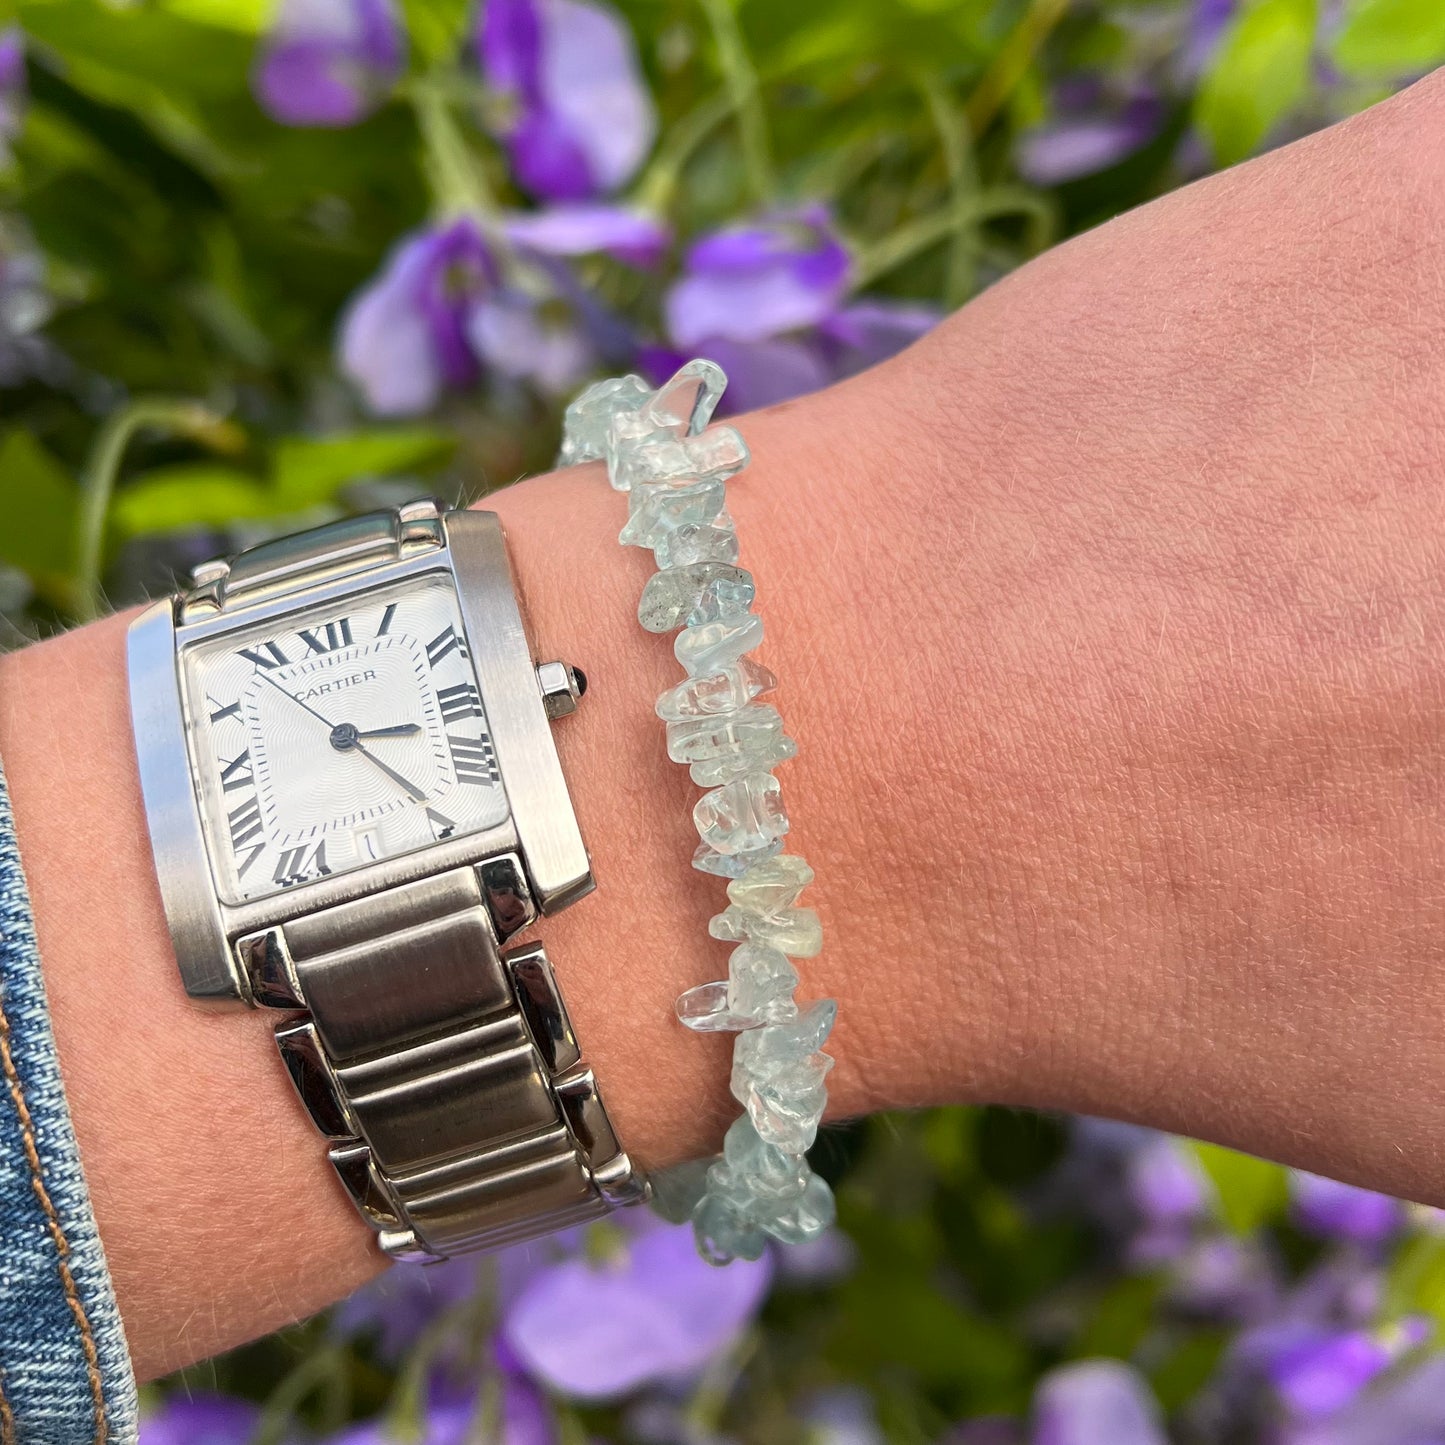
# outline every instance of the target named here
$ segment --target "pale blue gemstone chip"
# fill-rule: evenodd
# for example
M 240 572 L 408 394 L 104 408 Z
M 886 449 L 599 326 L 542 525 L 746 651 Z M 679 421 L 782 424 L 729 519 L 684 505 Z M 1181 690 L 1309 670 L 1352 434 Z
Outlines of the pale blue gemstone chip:
M 832 1192 L 805 1159 L 826 1108 L 826 1077 L 834 1062 L 823 1050 L 837 1011 L 832 999 L 798 1005 L 796 959 L 812 958 L 822 946 L 818 913 L 798 903 L 814 872 L 803 859 L 781 852 L 790 823 L 774 768 L 798 752 L 776 708 L 756 701 L 778 681 L 752 654 L 763 642 L 763 621 L 754 613 L 755 579 L 739 565 L 738 541 L 723 484 L 748 464 L 748 447 L 736 427 L 710 425 L 727 380 L 715 363 L 695 359 L 655 391 L 635 375 L 595 384 L 565 412 L 562 463 L 604 459 L 612 486 L 628 494 L 628 517 L 619 541 L 652 550 L 658 569 L 642 591 L 637 614 L 643 627 L 658 634 L 678 629 L 673 652 L 688 676 L 660 696 L 655 710 L 666 725 L 668 752 L 705 791 L 692 813 L 700 840 L 692 866 L 728 880 L 728 904 L 708 925 L 714 937 L 733 942 L 727 978 L 697 985 L 676 999 L 677 1018 L 692 1031 L 735 1033 L 731 1089 L 745 1111 L 727 1133 L 723 1153 L 674 1200 L 674 1214 L 689 1207 L 700 1251 L 711 1263 L 760 1258 L 770 1239 L 798 1243 L 816 1238 L 835 1221 Z

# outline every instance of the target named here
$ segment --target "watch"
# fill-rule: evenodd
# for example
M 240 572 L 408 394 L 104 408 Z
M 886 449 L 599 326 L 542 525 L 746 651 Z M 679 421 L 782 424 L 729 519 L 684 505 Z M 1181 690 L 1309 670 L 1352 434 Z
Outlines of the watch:
M 196 568 L 185 592 L 150 607 L 129 628 L 130 689 L 139 771 L 160 888 L 184 988 L 199 1003 L 280 1009 L 276 1043 L 301 1101 L 324 1136 L 336 1174 L 390 1256 L 424 1260 L 507 1244 L 600 1216 L 646 1197 L 649 1186 L 617 1142 L 592 1073 L 584 1063 L 542 943 L 504 946 L 536 920 L 588 894 L 594 879 L 551 734 L 551 721 L 575 710 L 586 679 L 566 663 L 534 663 L 497 516 L 420 502 L 299 533 Z

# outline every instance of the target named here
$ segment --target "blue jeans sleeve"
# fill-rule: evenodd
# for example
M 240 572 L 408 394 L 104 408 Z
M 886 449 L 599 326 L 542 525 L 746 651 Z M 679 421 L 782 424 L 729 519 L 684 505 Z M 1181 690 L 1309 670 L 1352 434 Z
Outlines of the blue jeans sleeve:
M 51 1027 L 30 908 L 3 777 L 0 772 L 0 1445 L 128 1445 L 136 1439 L 136 1390 L 127 1349 L 68 1114 Z

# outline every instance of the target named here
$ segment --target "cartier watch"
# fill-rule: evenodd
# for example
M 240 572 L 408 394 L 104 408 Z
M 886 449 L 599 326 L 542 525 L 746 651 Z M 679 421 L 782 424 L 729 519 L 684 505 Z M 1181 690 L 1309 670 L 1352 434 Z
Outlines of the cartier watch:
M 327 1140 L 335 1172 L 389 1255 L 421 1260 L 499 1246 L 593 1218 L 646 1196 L 647 1186 L 619 1144 L 580 1052 L 542 942 L 505 947 L 513 936 L 592 890 L 592 874 L 550 731 L 551 721 L 575 710 L 586 681 L 560 662 L 534 663 L 497 516 L 483 512 L 444 512 L 428 501 L 328 525 L 195 568 L 188 591 L 147 609 L 129 631 L 130 688 L 140 775 L 160 886 L 184 986 L 195 1001 L 279 1009 L 276 1043 L 302 1102 Z

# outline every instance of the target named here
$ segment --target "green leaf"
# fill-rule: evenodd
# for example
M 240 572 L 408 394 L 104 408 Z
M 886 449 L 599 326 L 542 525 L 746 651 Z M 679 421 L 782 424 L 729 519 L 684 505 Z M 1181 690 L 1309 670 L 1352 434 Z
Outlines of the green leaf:
M 289 510 L 280 503 L 274 490 L 252 476 L 237 469 L 202 463 L 178 465 L 151 470 L 125 485 L 112 504 L 111 521 L 119 534 L 132 537 L 170 532 L 195 527 L 226 528 L 238 521 L 267 518 Z
M 326 439 L 283 438 L 276 447 L 273 480 L 278 500 L 285 510 L 297 510 L 332 500 L 340 489 L 353 481 L 432 467 L 448 457 L 456 442 L 447 432 L 422 427 L 366 430 Z
M 1386 1278 L 1383 1312 L 1387 1319 L 1397 1319 L 1403 1316 L 1423 1314 L 1433 1318 L 1445 1330 L 1445 1237 L 1433 1234 L 1421 1234 L 1408 1239 L 1397 1251 Z
M 1207 1143 L 1192 1141 L 1190 1146 L 1205 1173 L 1216 1187 L 1220 1215 L 1226 1225 L 1237 1234 L 1248 1234 L 1281 1215 L 1288 1204 L 1288 1175 L 1282 1166 L 1248 1155 Z
M 1346 10 L 1344 22 L 1334 40 L 1331 52 L 1334 62 L 1345 73 L 1363 78 L 1388 79 L 1432 67 L 1445 59 L 1445 6 L 1438 0 L 1354 0 Z
M 1071 1347 L 1071 1354 L 1077 1358 L 1100 1356 L 1124 1359 L 1131 1358 L 1153 1324 L 1156 1307 L 1163 1291 L 1163 1278 L 1157 1274 L 1126 1275 L 1115 1282 L 1099 1296 L 1091 1313 L 1086 1317 Z
M 402 0 L 402 11 L 409 38 L 419 59 L 425 65 L 454 59 L 466 37 L 472 8 L 467 0 Z
M 272 0 L 164 0 L 164 8 L 181 18 L 254 36 L 263 32 L 276 7 Z
M 1157 1399 L 1167 1414 L 1180 1409 L 1193 1399 L 1215 1374 L 1221 1358 L 1229 1342 L 1229 1334 L 1226 1330 L 1204 1329 L 1186 1335 L 1166 1354 L 1149 1368 L 1149 1379 Z
M 1259 0 L 1232 24 L 1200 89 L 1196 104 L 1196 120 L 1220 165 L 1232 164 L 1248 156 L 1305 95 L 1309 82 L 1309 65 L 1316 24 L 1316 0 Z
M 0 528 L 0 560 L 26 573 L 39 593 L 61 606 L 68 605 L 76 554 L 78 491 L 66 469 L 26 430 L 14 430 L 0 444 L 0 514 L 17 522 Z
M 970 1311 L 935 1287 L 920 1288 L 920 1279 L 875 1267 L 861 1271 L 840 1290 L 837 1332 L 829 1349 L 836 1363 L 851 1374 L 867 1377 L 904 1371 L 925 1384 L 948 1390 L 963 1390 L 971 1408 L 979 1412 L 1012 1409 L 1026 1393 L 1030 1362 L 1027 1348 L 1004 1323 Z

